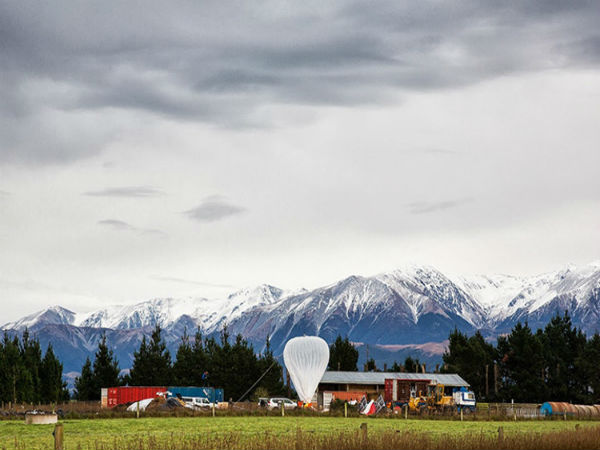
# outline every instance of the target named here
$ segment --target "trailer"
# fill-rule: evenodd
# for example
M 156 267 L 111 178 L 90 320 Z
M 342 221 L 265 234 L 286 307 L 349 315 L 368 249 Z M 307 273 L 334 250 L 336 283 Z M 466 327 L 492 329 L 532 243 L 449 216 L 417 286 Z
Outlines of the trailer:
M 211 403 L 219 403 L 224 401 L 224 393 L 223 389 L 210 387 L 182 386 L 169 386 L 167 389 L 167 397 L 175 397 L 198 398 L 206 398 Z
M 118 387 L 111 387 L 107 389 L 107 398 L 106 405 L 110 408 L 120 405 L 139 401 L 145 399 L 158 397 L 160 395 L 166 395 L 167 388 L 163 386 L 122 386 Z

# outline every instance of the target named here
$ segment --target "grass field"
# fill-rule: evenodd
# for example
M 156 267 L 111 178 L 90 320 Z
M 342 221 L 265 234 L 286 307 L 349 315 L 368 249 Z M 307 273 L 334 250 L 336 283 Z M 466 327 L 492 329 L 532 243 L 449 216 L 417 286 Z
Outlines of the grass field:
M 367 423 L 369 439 L 379 436 L 424 436 L 432 442 L 450 440 L 460 442 L 473 438 L 497 440 L 499 426 L 503 427 L 505 439 L 509 439 L 524 435 L 533 436 L 573 431 L 578 424 L 578 435 L 587 430 L 598 430 L 599 422 L 581 421 L 507 421 L 503 422 L 426 420 L 380 419 L 322 417 L 187 417 L 181 418 L 171 417 L 165 418 L 64 420 L 65 450 L 122 448 L 131 449 L 176 448 L 209 448 L 213 446 L 224 448 L 263 448 L 267 442 L 288 447 L 287 443 L 296 442 L 301 434 L 304 442 L 313 442 L 312 446 L 325 445 L 322 439 L 344 435 L 349 439 L 362 437 L 360 423 Z M 53 425 L 26 425 L 20 421 L 0 421 L 0 449 L 53 449 Z M 299 445 L 290 445 L 291 449 Z

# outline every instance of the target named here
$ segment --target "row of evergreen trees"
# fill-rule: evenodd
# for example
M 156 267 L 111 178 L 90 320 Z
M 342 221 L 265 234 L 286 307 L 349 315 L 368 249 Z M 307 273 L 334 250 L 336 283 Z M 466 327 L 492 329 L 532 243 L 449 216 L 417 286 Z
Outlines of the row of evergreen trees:
M 444 371 L 460 374 L 471 386 L 480 400 L 525 402 L 564 401 L 576 403 L 596 403 L 600 401 L 600 335 L 596 333 L 589 340 L 581 330 L 574 327 L 567 312 L 563 316 L 557 315 L 543 328 L 533 332 L 527 324 L 518 323 L 508 335 L 499 337 L 495 346 L 485 340 L 479 331 L 470 337 L 456 330 L 450 334 L 448 349 L 443 358 L 445 364 Z
M 450 334 L 448 351 L 443 355 L 443 372 L 460 374 L 471 386 L 480 401 L 542 402 L 547 400 L 589 403 L 600 401 L 600 334 L 594 334 L 590 339 L 573 325 L 570 316 L 566 313 L 554 317 L 544 328 L 533 332 L 527 324 L 517 324 L 508 335 L 499 337 L 495 346 L 487 341 L 479 331 L 470 337 L 456 330 Z M 145 336 L 135 354 L 131 371 L 121 377 L 118 361 L 102 335 L 93 361 L 87 359 L 75 384 L 75 395 L 80 400 L 98 400 L 101 387 L 125 385 L 149 385 L 211 386 L 223 388 L 228 398 L 239 399 L 256 379 L 267 373 L 253 389 L 267 395 L 281 395 L 286 392 L 282 367 L 274 357 L 267 338 L 265 351 L 258 355 L 249 343 L 238 334 L 232 343 L 226 327 L 218 338 L 204 338 L 198 330 L 192 340 L 185 332 L 173 361 L 161 334 L 161 328 L 157 326 L 148 340 Z M 32 339 L 27 329 L 20 340 L 5 333 L 0 345 L 0 401 L 19 403 L 46 403 L 64 401 L 70 397 L 62 376 L 62 364 L 55 355 L 51 343 L 43 355 L 38 339 Z M 356 371 L 359 353 L 351 342 L 339 336 L 330 347 L 329 370 Z M 402 366 L 396 362 L 387 370 L 395 372 L 420 372 L 420 361 L 407 357 Z M 377 370 L 372 359 L 367 364 L 367 370 Z
M 7 403 L 58 403 L 69 399 L 69 392 L 62 378 L 63 366 L 55 355 L 51 343 L 47 347 L 46 351 L 42 356 L 42 350 L 38 339 L 32 339 L 29 333 L 26 329 L 20 340 L 17 336 L 11 337 L 5 332 L 3 339 L 0 343 L 0 401 Z
M 82 375 L 75 380 L 76 397 L 80 400 L 95 400 L 99 398 L 101 387 L 125 385 L 136 386 L 210 386 L 223 388 L 228 398 L 239 399 L 255 381 L 265 374 L 252 391 L 259 389 L 267 395 L 283 395 L 286 390 L 283 380 L 283 368 L 274 357 L 267 338 L 265 351 L 261 354 L 256 354 L 252 346 L 238 334 L 232 344 L 227 328 L 222 331 L 219 340 L 212 338 L 205 339 L 198 330 L 192 340 L 185 331 L 177 351 L 174 362 L 163 338 L 161 328 L 157 326 L 148 340 L 144 335 L 139 348 L 134 354 L 133 366 L 128 374 L 120 377 L 118 363 L 112 351 L 107 348 L 105 336 L 101 341 L 93 363 L 88 359 L 82 369 Z

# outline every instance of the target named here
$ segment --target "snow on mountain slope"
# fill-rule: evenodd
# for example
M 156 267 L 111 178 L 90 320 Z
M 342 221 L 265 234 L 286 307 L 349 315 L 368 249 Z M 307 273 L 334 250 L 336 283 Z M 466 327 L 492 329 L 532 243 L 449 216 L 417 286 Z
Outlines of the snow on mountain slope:
M 465 331 L 473 331 L 474 325 L 459 315 L 465 312 L 471 318 L 481 319 L 482 310 L 438 272 L 429 268 L 417 268 L 412 273 L 398 272 L 371 277 L 351 276 L 337 283 L 300 294 L 288 296 L 273 304 L 251 309 L 238 319 L 228 323 L 232 333 L 240 333 L 260 344 L 269 334 L 276 349 L 278 344 L 283 343 L 290 337 L 305 334 L 315 334 L 332 341 L 338 334 L 347 335 L 353 342 L 366 342 L 380 344 L 398 344 L 421 343 L 436 339 L 445 340 L 449 332 L 456 327 Z
M 273 286 L 267 285 L 260 285 L 255 287 L 241 290 L 230 295 L 225 299 L 187 298 L 180 299 L 168 298 L 154 299 L 130 305 L 115 305 L 88 313 L 75 313 L 58 306 L 51 307 L 45 310 L 27 316 L 17 321 L 5 324 L 2 328 L 7 329 L 21 329 L 38 325 L 65 324 L 83 327 L 120 329 L 131 329 L 152 327 L 158 324 L 164 328 L 176 322 L 184 317 L 191 319 L 195 326 L 199 326 L 204 330 L 210 330 L 221 326 L 225 322 L 233 320 L 241 315 L 245 311 L 256 306 L 276 302 L 282 295 L 284 291 Z
M 50 324 L 71 324 L 75 321 L 76 313 L 59 306 L 53 306 L 43 310 L 26 316 L 16 321 L 7 323 L 2 326 L 3 329 L 14 329 L 33 328 L 37 323 Z
M 571 265 L 562 270 L 533 277 L 530 279 L 525 287 L 515 299 L 508 304 L 510 313 L 517 309 L 525 307 L 531 312 L 535 311 L 558 296 L 568 294 L 576 301 L 578 306 L 583 305 L 586 301 L 594 288 L 598 288 L 600 284 L 600 263 L 593 263 L 582 267 Z
M 499 323 L 504 322 L 507 326 L 511 326 L 518 321 L 524 321 L 536 316 L 552 314 L 568 309 L 571 315 L 581 312 L 587 308 L 599 309 L 590 304 L 600 290 L 600 262 L 596 262 L 579 267 L 571 265 L 561 270 L 540 275 L 524 278 L 515 277 L 507 275 L 480 276 L 462 276 L 455 279 L 457 284 L 485 309 L 488 316 L 488 327 L 493 328 Z
M 432 267 L 415 265 L 370 277 L 352 276 L 331 285 L 309 291 L 303 290 L 292 294 L 267 284 L 241 290 L 221 299 L 191 298 L 176 299 L 170 298 L 155 299 L 131 305 L 113 306 L 89 313 L 78 314 L 56 306 L 4 325 L 3 329 L 21 329 L 53 324 L 122 330 L 151 327 L 157 324 L 179 330 L 199 326 L 205 333 L 220 330 L 225 323 L 239 323 L 239 331 L 251 335 L 264 335 L 276 333 L 286 327 L 300 329 L 304 332 L 343 333 L 388 341 L 393 336 L 380 330 L 384 326 L 398 328 L 406 335 L 410 329 L 417 335 L 427 334 L 426 326 L 434 334 L 449 327 L 494 329 L 501 322 L 506 328 L 519 320 L 527 320 L 534 312 L 539 318 L 561 308 L 577 310 L 591 324 L 600 314 L 600 306 L 593 303 L 600 294 L 600 262 L 580 267 L 570 266 L 563 270 L 532 277 L 523 278 L 506 275 L 486 275 L 449 277 Z
M 410 305 L 416 319 L 420 316 L 428 301 L 433 299 L 444 309 L 458 315 L 476 327 L 482 327 L 486 321 L 486 313 L 484 308 L 467 293 L 451 280 L 433 267 L 427 266 L 411 265 L 399 270 L 378 275 L 377 278 L 400 294 Z
M 132 305 L 118 306 L 113 306 L 83 315 L 79 316 L 76 325 L 86 327 L 99 327 L 115 329 L 122 329 L 141 328 L 158 324 L 164 327 L 176 320 L 183 315 L 188 315 L 200 319 L 214 311 L 219 306 L 217 302 L 201 298 L 191 298 L 179 299 L 167 298 L 165 299 L 154 299 Z
M 144 335 L 156 324 L 163 326 L 165 341 L 174 353 L 185 329 L 191 334 L 198 326 L 206 336 L 216 336 L 226 322 L 231 335 L 240 333 L 260 351 L 269 335 L 275 353 L 279 355 L 288 339 L 300 335 L 319 335 L 330 342 L 340 335 L 347 336 L 355 343 L 369 345 L 371 354 L 382 360 L 404 357 L 422 346 L 444 342 L 454 328 L 469 333 L 481 328 L 487 336 L 507 332 L 519 321 L 527 321 L 533 329 L 544 326 L 556 314 L 568 310 L 574 324 L 590 334 L 600 330 L 600 262 L 580 267 L 570 266 L 562 270 L 533 277 L 515 277 L 506 275 L 448 276 L 429 266 L 410 266 L 371 277 L 351 276 L 330 285 L 314 289 L 289 292 L 267 285 L 241 290 L 221 299 L 191 298 L 175 299 L 171 298 L 155 299 L 131 305 L 112 306 L 90 313 L 77 313 L 55 306 L 6 324 L 2 328 L 18 335 L 26 327 L 33 331 L 45 347 L 50 341 L 64 364 L 66 371 L 79 370 L 86 357 L 93 355 L 102 334 L 106 334 L 123 367 L 129 367 L 135 350 Z
M 489 276 L 485 275 L 458 276 L 453 278 L 454 282 L 476 302 L 478 303 L 485 312 L 488 320 L 496 320 L 497 318 L 506 316 L 509 303 L 521 292 L 526 284 L 525 279 L 509 275 L 494 274 Z

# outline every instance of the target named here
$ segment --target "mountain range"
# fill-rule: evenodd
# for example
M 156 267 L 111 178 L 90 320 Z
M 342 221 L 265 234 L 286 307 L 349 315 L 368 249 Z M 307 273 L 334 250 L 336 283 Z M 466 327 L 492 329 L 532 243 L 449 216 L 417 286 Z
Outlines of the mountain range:
M 122 368 L 130 367 L 134 351 L 139 347 L 143 334 L 149 334 L 158 323 L 163 329 L 167 344 L 173 355 L 185 329 L 192 335 L 198 327 L 205 336 L 218 335 L 226 324 L 231 335 L 241 334 L 253 344 L 256 350 L 262 350 L 268 335 L 276 355 L 280 355 L 287 339 L 300 335 L 318 335 L 330 342 L 340 335 L 349 337 L 360 350 L 360 361 L 364 362 L 367 356 L 375 358 L 379 365 L 402 359 L 409 354 L 431 364 L 440 362 L 449 333 L 456 328 L 468 333 L 480 330 L 490 339 L 507 332 L 518 322 L 527 321 L 533 329 L 544 326 L 555 314 L 569 311 L 575 325 L 590 334 L 600 330 L 600 261 L 584 266 L 569 266 L 559 271 L 528 277 L 505 275 L 450 276 L 430 266 L 415 265 L 369 277 L 351 276 L 333 284 L 311 290 L 288 291 L 266 284 L 236 292 L 222 299 L 192 298 L 160 298 L 123 306 L 112 306 L 86 313 L 73 312 L 60 306 L 54 306 L 1 326 L 8 333 L 20 333 L 26 328 L 39 338 L 44 349 L 49 341 L 64 364 L 65 374 L 70 381 L 81 368 L 87 356 L 93 356 L 101 334 L 106 333 L 109 344 L 113 347 Z

